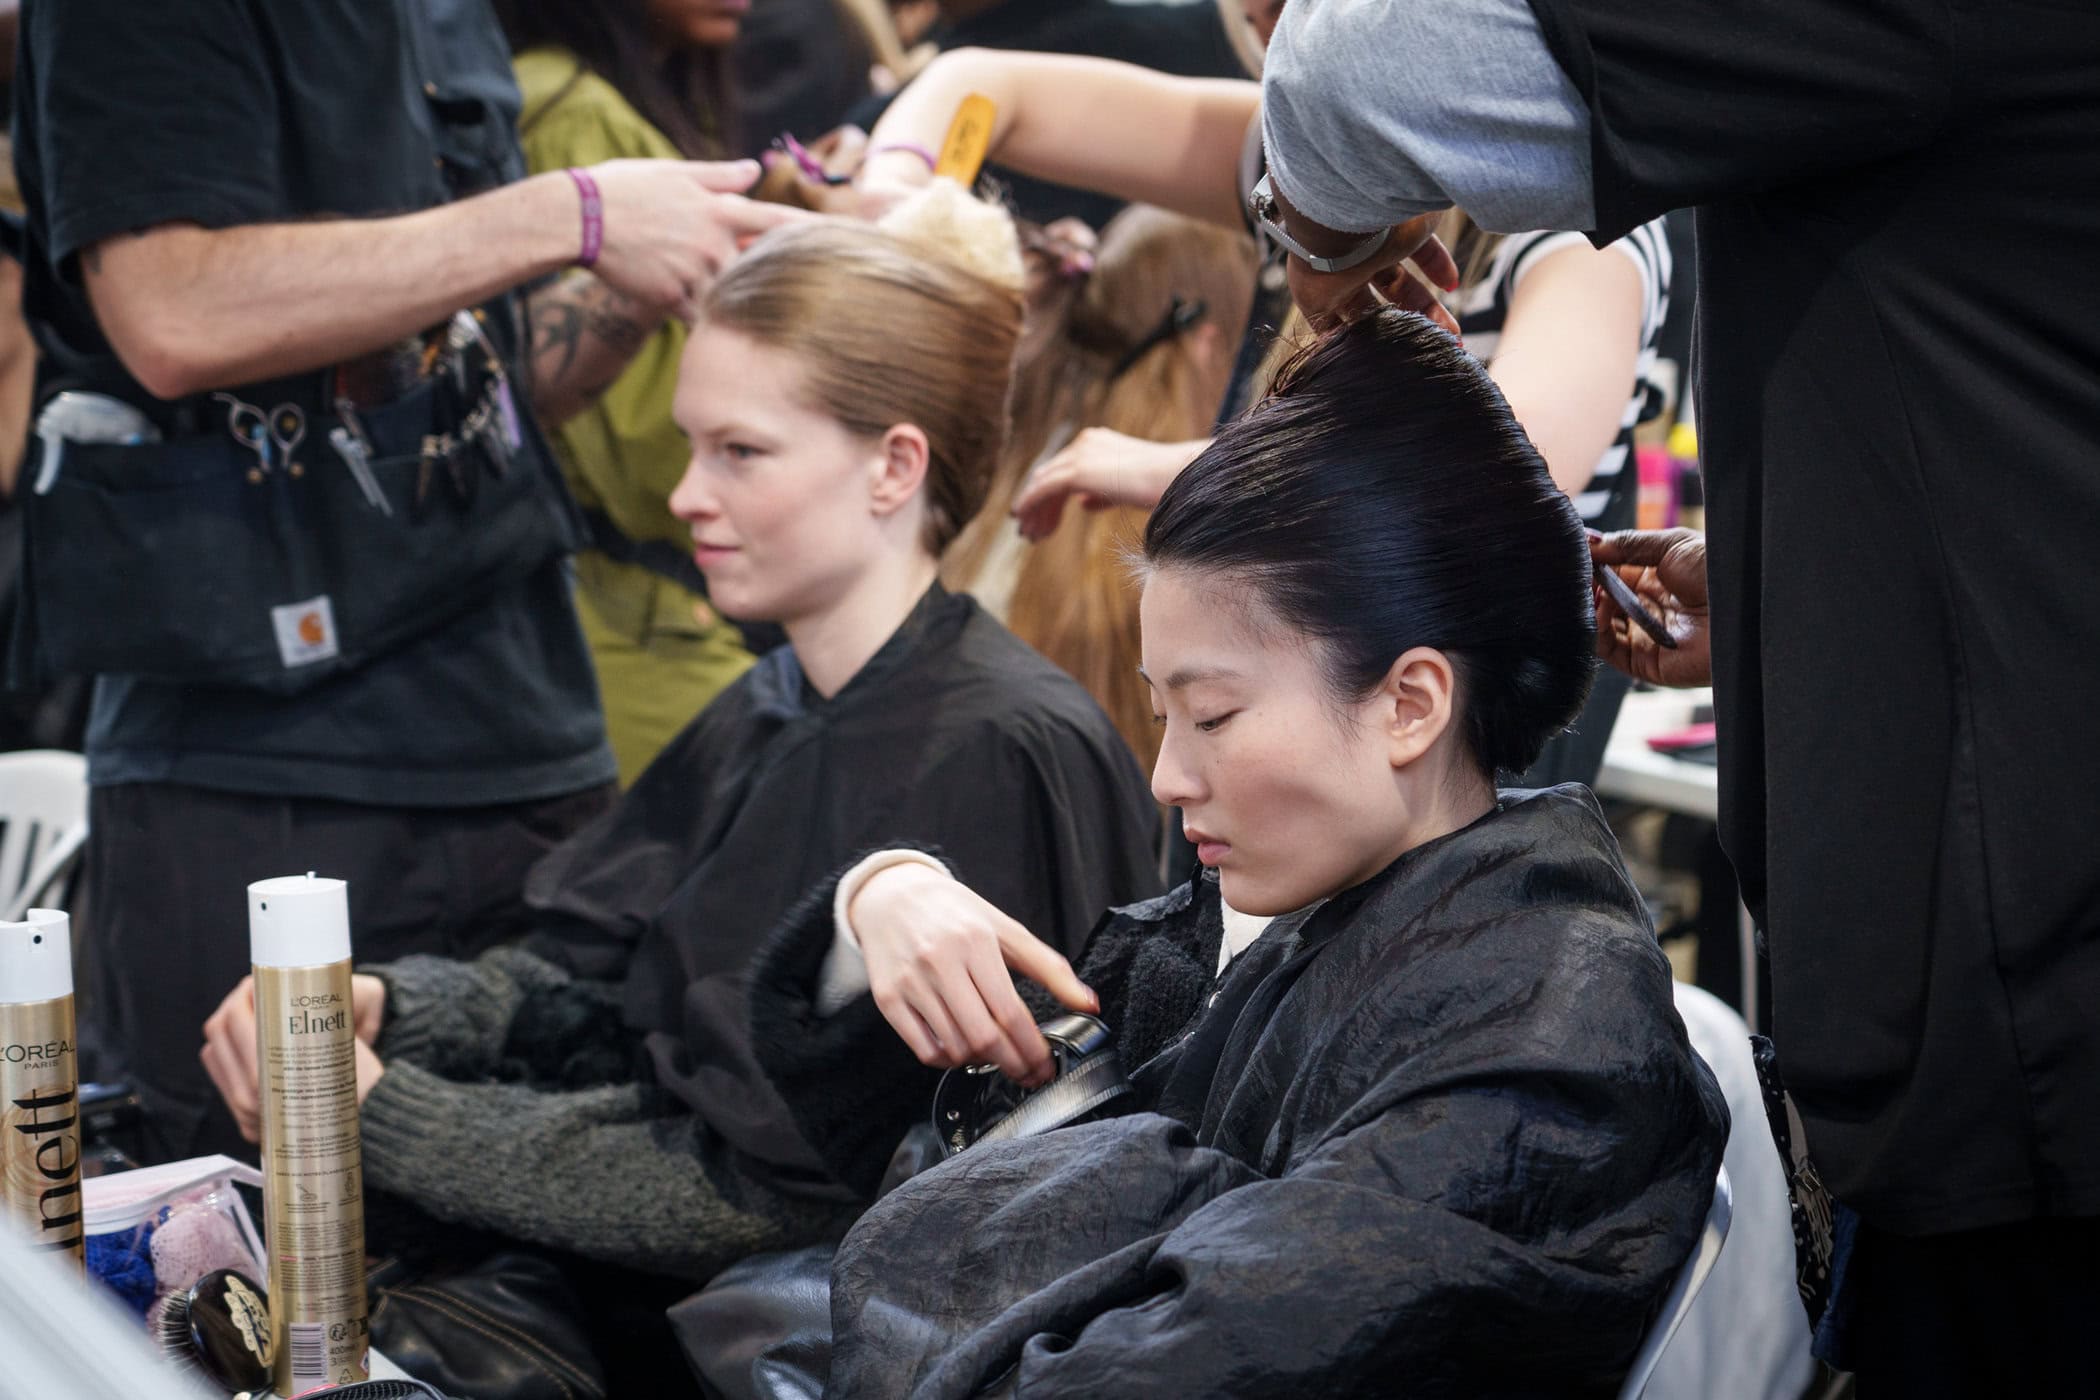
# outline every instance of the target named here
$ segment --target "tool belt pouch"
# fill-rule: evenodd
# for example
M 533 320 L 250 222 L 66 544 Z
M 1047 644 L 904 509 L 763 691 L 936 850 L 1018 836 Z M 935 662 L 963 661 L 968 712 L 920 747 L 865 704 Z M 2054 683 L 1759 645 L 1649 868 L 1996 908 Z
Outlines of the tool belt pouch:
M 260 472 L 256 455 L 225 431 L 203 431 L 143 445 L 68 443 L 48 492 L 24 492 L 23 606 L 11 652 L 18 682 L 75 673 L 111 673 L 292 694 L 384 654 L 473 610 L 488 596 L 580 546 L 583 528 L 550 451 L 528 414 L 516 415 L 520 442 L 500 465 L 491 453 L 465 450 L 448 466 L 425 467 L 424 440 L 457 428 L 437 421 L 436 387 L 429 382 L 357 416 L 371 450 L 368 479 L 362 482 L 329 441 L 336 419 L 317 415 L 292 459 Z

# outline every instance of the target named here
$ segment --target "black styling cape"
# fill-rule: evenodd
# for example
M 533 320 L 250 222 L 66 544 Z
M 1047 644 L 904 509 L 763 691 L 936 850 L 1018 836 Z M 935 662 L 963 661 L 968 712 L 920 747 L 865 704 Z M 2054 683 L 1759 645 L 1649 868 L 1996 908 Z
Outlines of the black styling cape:
M 655 1080 L 782 1187 L 845 1196 L 753 1059 L 744 987 L 755 952 L 817 884 L 866 851 L 903 844 L 932 848 L 994 904 L 1061 949 L 1076 953 L 1103 903 L 1157 891 L 1157 809 L 1128 747 L 1086 692 L 967 599 L 934 586 L 892 638 L 828 701 L 810 688 L 790 647 L 778 647 L 720 696 L 653 763 L 614 810 L 538 864 L 526 896 L 553 924 L 534 945 L 581 976 L 624 981 L 626 1019 L 643 1037 Z M 892 1143 L 907 1125 L 882 1124 Z M 881 1025 L 884 1049 L 897 1038 Z
M 1610 1396 L 1704 1220 L 1728 1127 L 1724 1100 L 1673 1011 L 1669 970 L 1609 830 L 1584 789 L 1515 794 L 1473 826 L 1419 848 L 1302 920 L 1280 920 L 1227 968 L 1208 1007 L 1136 1074 L 1142 1111 L 1010 1143 L 979 1146 L 907 1182 L 868 1212 L 841 1245 L 832 1280 L 837 1349 L 828 1394 L 853 1397 L 1094 1396 Z M 1113 1019 L 1133 993 L 1116 971 L 1143 977 L 1148 945 L 1173 945 L 1176 959 L 1216 947 L 1217 885 L 1206 878 L 1105 920 L 1082 967 Z

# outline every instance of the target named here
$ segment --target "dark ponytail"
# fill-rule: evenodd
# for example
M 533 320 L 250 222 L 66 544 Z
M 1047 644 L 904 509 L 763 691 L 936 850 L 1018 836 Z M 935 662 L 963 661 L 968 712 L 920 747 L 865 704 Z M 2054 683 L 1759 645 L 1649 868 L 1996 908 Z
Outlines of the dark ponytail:
M 1480 365 L 1421 317 L 1388 307 L 1321 338 L 1281 370 L 1269 398 L 1227 429 L 1171 485 L 1150 518 L 1144 541 L 1145 564 L 1225 574 L 1252 586 L 1281 621 L 1324 642 L 1324 664 L 1338 698 L 1351 702 L 1369 693 L 1406 649 L 1429 645 L 1450 656 L 1458 673 L 1464 740 L 1486 774 L 1522 772 L 1582 707 L 1595 666 L 1589 552 L 1581 521 Z

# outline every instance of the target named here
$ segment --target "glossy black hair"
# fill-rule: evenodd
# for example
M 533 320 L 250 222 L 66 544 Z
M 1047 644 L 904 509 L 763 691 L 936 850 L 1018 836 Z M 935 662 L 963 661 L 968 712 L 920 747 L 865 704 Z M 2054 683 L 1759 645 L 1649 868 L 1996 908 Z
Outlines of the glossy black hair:
M 1386 307 L 1321 338 L 1284 366 L 1268 398 L 1226 429 L 1170 486 L 1149 519 L 1142 548 L 1145 565 L 1225 575 L 1252 588 L 1275 618 L 1322 643 L 1322 661 L 1338 699 L 1358 700 L 1378 684 L 1401 653 L 1420 645 L 1442 650 L 1455 664 L 1465 742 L 1480 770 L 1490 775 L 1525 771 L 1582 707 L 1595 668 L 1589 550 L 1581 521 L 1483 369 L 1447 335 L 1419 316 Z

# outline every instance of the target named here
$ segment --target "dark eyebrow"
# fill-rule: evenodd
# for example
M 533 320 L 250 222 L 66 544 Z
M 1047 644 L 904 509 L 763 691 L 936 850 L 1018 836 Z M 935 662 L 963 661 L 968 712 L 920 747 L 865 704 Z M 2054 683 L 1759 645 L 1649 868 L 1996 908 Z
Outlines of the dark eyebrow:
M 1186 667 L 1171 672 L 1164 681 L 1163 688 L 1168 691 L 1176 691 L 1200 682 L 1241 678 L 1241 673 L 1228 667 Z M 1153 680 L 1141 664 L 1137 669 L 1139 673 L 1149 684 Z

